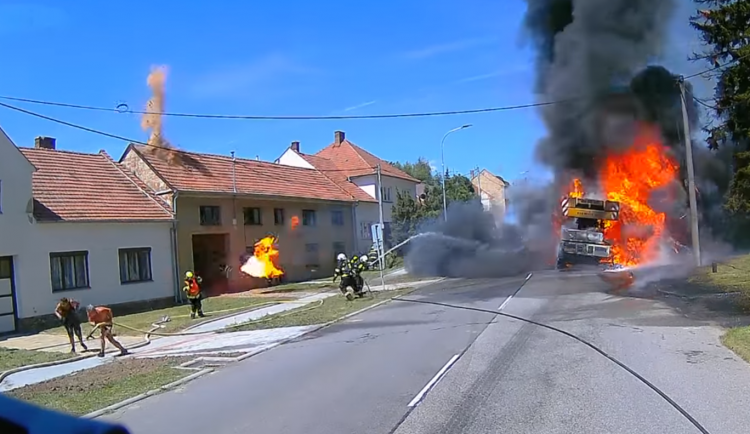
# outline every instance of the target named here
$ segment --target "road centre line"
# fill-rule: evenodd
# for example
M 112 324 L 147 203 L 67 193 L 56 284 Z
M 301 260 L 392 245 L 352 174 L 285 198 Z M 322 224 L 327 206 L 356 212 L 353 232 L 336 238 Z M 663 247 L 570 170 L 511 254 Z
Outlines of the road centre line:
M 461 354 L 455 354 L 437 373 L 416 396 L 409 402 L 408 407 L 414 407 L 419 404 L 429 390 L 437 384 L 455 362 L 460 358 Z
M 526 277 L 523 283 L 517 288 L 515 292 L 506 298 L 503 302 L 498 308 L 497 311 L 502 311 L 512 299 L 513 297 L 519 293 L 521 289 L 525 284 L 527 282 L 528 282 L 533 275 L 534 274 L 530 272 Z

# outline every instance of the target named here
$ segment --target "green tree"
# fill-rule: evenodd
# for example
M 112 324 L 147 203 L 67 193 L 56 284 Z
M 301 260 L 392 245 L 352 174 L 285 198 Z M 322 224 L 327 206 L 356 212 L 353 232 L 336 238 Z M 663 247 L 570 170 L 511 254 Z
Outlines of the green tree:
M 432 169 L 428 161 L 421 157 L 414 163 L 408 163 L 393 162 L 391 164 L 413 177 L 426 184 L 434 184 L 435 180 L 432 171 Z
M 711 73 L 716 81 L 714 102 L 712 107 L 717 119 L 704 129 L 708 135 L 709 148 L 714 149 L 731 144 L 734 148 L 733 175 L 725 201 L 725 208 L 735 216 L 747 216 L 750 211 L 750 124 L 750 26 L 750 0 L 695 0 L 702 8 L 691 19 L 691 26 L 699 32 L 706 49 L 703 53 L 695 55 L 692 59 L 708 62 L 711 68 L 717 68 Z M 733 62 L 725 67 L 718 67 Z
M 397 199 L 392 211 L 392 230 L 391 235 L 393 244 L 397 244 L 418 233 L 419 227 L 422 223 L 440 217 L 443 211 L 442 184 L 442 176 L 433 174 L 431 167 L 425 159 L 421 158 L 414 163 L 390 163 L 424 183 L 426 199 L 421 203 L 406 192 L 398 192 Z M 447 202 L 467 202 L 475 197 L 474 189 L 469 178 L 462 175 L 447 176 L 445 182 Z

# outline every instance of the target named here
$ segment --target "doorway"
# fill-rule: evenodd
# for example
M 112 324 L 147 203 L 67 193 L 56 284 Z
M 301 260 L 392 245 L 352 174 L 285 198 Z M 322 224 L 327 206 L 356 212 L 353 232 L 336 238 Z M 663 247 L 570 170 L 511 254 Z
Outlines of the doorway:
M 16 297 L 14 273 L 14 264 L 13 257 L 7 256 L 5 257 L 0 257 L 0 334 L 14 333 L 17 329 L 18 316 L 16 310 Z
M 228 248 L 228 234 L 197 234 L 192 236 L 192 243 L 194 270 L 203 280 L 203 289 L 206 295 L 214 295 L 225 293 L 228 288 L 228 273 L 224 270 L 227 264 Z

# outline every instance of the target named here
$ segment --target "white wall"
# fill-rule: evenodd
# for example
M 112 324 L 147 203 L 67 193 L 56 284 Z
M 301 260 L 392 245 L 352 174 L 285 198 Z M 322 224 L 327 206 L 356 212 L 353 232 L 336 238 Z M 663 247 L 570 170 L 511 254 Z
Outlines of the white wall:
M 170 229 L 171 223 L 167 222 L 149 223 L 40 223 L 36 224 L 31 238 L 24 241 L 28 248 L 16 265 L 16 288 L 18 307 L 18 317 L 23 318 L 51 314 L 57 300 L 62 297 L 72 297 L 84 304 L 112 304 L 169 297 L 174 294 L 174 279 L 171 255 Z M 67 252 L 88 250 L 89 281 L 91 288 L 52 293 L 49 253 L 54 252 Z M 118 248 L 151 247 L 151 263 L 153 282 L 120 284 Z
M 391 222 L 392 218 L 392 207 L 396 204 L 398 191 L 407 190 L 411 196 L 416 198 L 416 183 L 398 178 L 381 175 L 382 187 L 390 191 L 390 200 L 384 196 L 383 201 L 383 215 L 384 222 Z M 352 181 L 369 195 L 375 199 L 377 199 L 376 191 L 377 187 L 377 175 L 368 175 L 353 178 Z
M 288 148 L 276 161 L 276 163 L 284 165 L 303 168 L 313 169 L 315 168 L 297 153 L 290 148 Z
M 30 234 L 33 228 L 32 205 L 32 176 L 35 168 L 21 153 L 0 128 L 0 257 L 11 257 L 15 269 L 18 265 L 27 262 Z M 7 296 L 12 294 L 13 287 L 10 279 L 0 279 L 0 313 L 6 314 L 16 311 L 12 298 Z M 15 330 L 15 323 L 13 315 L 1 315 L 0 320 L 0 332 L 8 332 Z M 16 294 L 18 289 L 16 285 Z
M 33 166 L 14 145 L 0 128 L 0 256 L 10 256 L 19 255 L 28 242 L 28 235 L 32 227 L 33 219 L 27 211 L 31 211 Z
M 379 209 L 377 203 L 360 202 L 355 209 L 356 219 L 356 250 L 360 253 L 365 253 L 369 250 L 373 243 L 371 233 L 371 225 L 379 222 Z
M 369 226 L 379 222 L 379 211 L 377 203 L 361 203 L 356 207 L 357 221 L 357 239 L 358 250 L 365 251 L 369 249 L 372 244 Z M 406 190 L 412 197 L 416 197 L 416 183 L 398 178 L 381 175 L 381 179 L 384 189 L 390 189 L 390 200 L 386 197 L 383 198 L 383 219 L 384 223 L 390 223 L 392 220 L 392 209 L 396 202 L 398 192 Z M 373 198 L 377 199 L 376 191 L 377 189 L 377 175 L 367 175 L 351 179 L 353 182 Z M 367 225 L 367 238 L 364 238 L 363 225 Z

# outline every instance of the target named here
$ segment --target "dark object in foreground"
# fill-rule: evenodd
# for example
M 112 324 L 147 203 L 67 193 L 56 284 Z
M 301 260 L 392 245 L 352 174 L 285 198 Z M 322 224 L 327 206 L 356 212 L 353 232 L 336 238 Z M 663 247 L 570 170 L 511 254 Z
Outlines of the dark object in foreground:
M 11 398 L 0 394 L 0 433 L 9 434 L 129 434 L 128 430 L 121 426 L 104 422 L 79 418 L 58 412 L 49 410 Z

